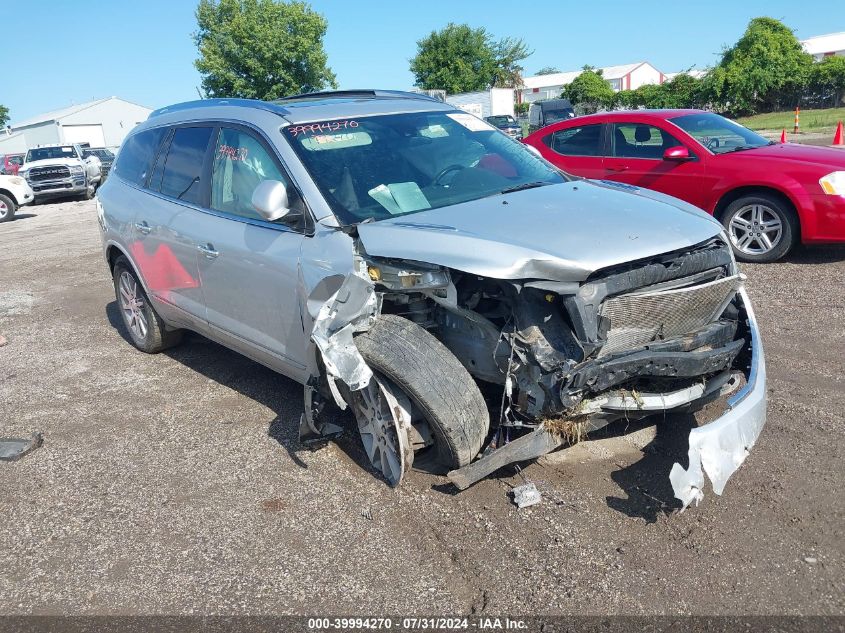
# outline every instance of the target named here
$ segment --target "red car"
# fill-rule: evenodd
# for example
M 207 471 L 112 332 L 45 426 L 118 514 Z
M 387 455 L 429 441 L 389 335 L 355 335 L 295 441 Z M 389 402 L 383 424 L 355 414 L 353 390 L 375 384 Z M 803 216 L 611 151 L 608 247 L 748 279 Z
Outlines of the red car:
M 523 141 L 537 149 L 545 158 L 566 172 L 587 178 L 613 181 L 655 190 L 686 201 L 714 215 L 724 224 L 738 259 L 754 262 L 769 262 L 781 258 L 797 243 L 822 243 L 845 242 L 845 150 L 772 142 L 719 115 L 697 110 L 639 110 L 583 116 L 555 123 L 531 134 Z
M 20 167 L 24 161 L 24 154 L 6 154 L 8 155 L 3 155 L 0 161 L 0 174 L 11 175 L 17 175 Z

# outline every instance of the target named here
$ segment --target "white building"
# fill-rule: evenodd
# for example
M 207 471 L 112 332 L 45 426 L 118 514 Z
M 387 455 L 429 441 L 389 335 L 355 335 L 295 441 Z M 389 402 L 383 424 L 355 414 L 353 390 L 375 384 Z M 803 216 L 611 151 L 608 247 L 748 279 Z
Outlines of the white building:
M 30 148 L 40 145 L 74 143 L 88 143 L 93 147 L 118 147 L 125 137 L 137 124 L 146 120 L 152 110 L 116 97 L 107 98 L 71 106 L 12 124 L 5 133 L 0 132 L 0 154 L 23 152 Z
M 603 78 L 607 80 L 614 91 L 627 90 L 632 90 L 647 84 L 662 84 L 665 80 L 665 75 L 648 62 L 639 62 L 630 64 L 605 67 L 601 68 Z M 582 70 L 540 75 L 524 78 L 524 87 L 522 91 L 522 101 L 531 102 L 546 99 L 558 98 L 564 86 L 568 84 L 581 74 Z
M 480 118 L 496 115 L 507 115 L 514 116 L 514 88 L 493 88 L 483 91 L 447 95 L 445 102 Z
M 845 56 L 845 32 L 841 32 L 831 34 L 816 36 L 800 41 L 805 51 L 814 57 L 815 61 L 820 61 L 826 57 L 837 55 L 840 56 Z

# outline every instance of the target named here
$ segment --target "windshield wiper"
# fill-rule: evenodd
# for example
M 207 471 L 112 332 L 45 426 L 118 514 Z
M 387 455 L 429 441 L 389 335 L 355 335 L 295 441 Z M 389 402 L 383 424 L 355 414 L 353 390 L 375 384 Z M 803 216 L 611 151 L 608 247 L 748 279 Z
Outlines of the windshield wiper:
M 503 189 L 498 193 L 505 194 L 535 188 L 547 185 L 552 183 L 544 181 L 534 181 L 532 182 L 524 183 Z
M 761 147 L 757 145 L 741 145 L 729 149 L 723 153 L 728 153 L 747 150 L 754 149 Z

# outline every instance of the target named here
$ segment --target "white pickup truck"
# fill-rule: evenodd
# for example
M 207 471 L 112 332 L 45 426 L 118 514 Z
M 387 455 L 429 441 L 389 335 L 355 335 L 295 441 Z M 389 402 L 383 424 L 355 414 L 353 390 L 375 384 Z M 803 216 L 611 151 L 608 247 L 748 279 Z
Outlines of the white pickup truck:
M 95 156 L 84 157 L 82 148 L 75 144 L 44 146 L 31 149 L 27 151 L 23 164 L 18 175 L 24 177 L 33 190 L 37 200 L 51 197 L 66 196 L 80 196 L 86 199 L 92 198 L 96 187 L 102 178 L 100 160 Z

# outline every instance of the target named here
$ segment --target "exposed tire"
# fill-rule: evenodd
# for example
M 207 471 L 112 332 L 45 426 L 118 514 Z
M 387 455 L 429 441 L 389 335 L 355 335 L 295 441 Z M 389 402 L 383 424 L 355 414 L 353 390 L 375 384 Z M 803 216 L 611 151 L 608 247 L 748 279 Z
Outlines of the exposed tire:
M 729 205 L 722 214 L 721 219 L 727 231 L 736 258 L 741 261 L 756 263 L 766 263 L 773 262 L 785 256 L 796 244 L 800 236 L 800 227 L 794 211 L 784 200 L 772 195 L 761 193 L 740 197 Z
M 0 194 L 0 222 L 4 222 L 11 221 L 14 217 L 17 208 L 15 202 L 4 194 Z
M 386 377 L 407 396 L 420 411 L 429 425 L 433 436 L 437 470 L 447 471 L 467 465 L 479 452 L 489 429 L 489 414 L 484 400 L 474 380 L 457 358 L 435 337 L 419 325 L 396 315 L 382 314 L 370 330 L 357 336 L 355 342 L 363 358 L 376 373 Z
M 183 334 L 181 330 L 167 331 L 164 323 L 151 304 L 135 272 L 125 257 L 121 256 L 116 259 L 113 271 L 115 294 L 122 321 L 135 347 L 144 352 L 152 354 L 160 352 L 179 343 Z

